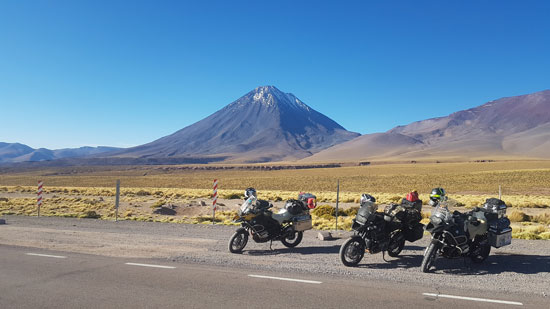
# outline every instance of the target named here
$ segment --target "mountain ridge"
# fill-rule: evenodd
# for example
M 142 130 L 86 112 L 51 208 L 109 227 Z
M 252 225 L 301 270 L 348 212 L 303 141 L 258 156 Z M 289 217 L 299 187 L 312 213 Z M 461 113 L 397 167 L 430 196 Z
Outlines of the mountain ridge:
M 444 158 L 454 160 L 469 160 L 477 158 L 550 158 L 550 93 L 550 89 L 534 93 L 497 99 L 469 109 L 455 112 L 443 117 L 439 117 L 413 122 L 409 124 L 395 127 L 383 133 L 367 134 L 345 143 L 327 149 L 305 159 L 306 162 L 320 161 L 367 160 L 380 160 L 384 159 L 401 160 L 410 160 Z M 398 135 L 403 143 L 389 143 L 388 140 L 395 140 Z

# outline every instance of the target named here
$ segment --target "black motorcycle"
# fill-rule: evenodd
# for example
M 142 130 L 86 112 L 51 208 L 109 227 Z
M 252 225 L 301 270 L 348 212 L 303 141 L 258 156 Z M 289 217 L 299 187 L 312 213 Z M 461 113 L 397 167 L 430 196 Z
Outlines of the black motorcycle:
M 287 201 L 284 208 L 277 213 L 273 213 L 270 209 L 273 205 L 264 200 L 259 200 L 253 195 L 245 201 L 239 209 L 234 221 L 241 224 L 241 228 L 237 229 L 229 241 L 229 251 L 232 253 L 240 253 L 245 247 L 248 242 L 249 234 L 255 242 L 260 243 L 276 240 L 281 241 L 284 246 L 291 248 L 297 246 L 301 241 L 303 237 L 303 231 L 312 229 L 312 219 L 309 213 L 309 207 L 315 207 L 315 197 L 310 194 L 299 195 L 300 199 Z
M 391 257 L 395 257 L 399 255 L 403 249 L 406 241 L 413 242 L 423 237 L 423 224 L 419 223 L 421 219 L 421 215 L 417 209 L 403 205 L 392 204 L 385 209 L 384 213 L 377 212 L 377 207 L 374 197 L 364 194 L 361 199 L 361 206 L 352 224 L 354 235 L 342 244 L 339 254 L 343 264 L 348 267 L 355 266 L 361 261 L 366 251 L 371 254 L 387 252 Z
M 482 208 L 476 208 L 469 212 L 465 213 L 461 213 L 457 211 L 451 213 L 445 204 L 438 203 L 435 207 L 434 211 L 430 218 L 430 223 L 426 226 L 426 230 L 432 234 L 432 240 L 428 247 L 426 248 L 421 266 L 422 272 L 428 272 L 430 268 L 434 265 L 437 257 L 440 256 L 451 259 L 453 258 L 468 257 L 475 263 L 482 263 L 489 255 L 492 247 L 497 248 L 511 244 L 511 238 L 512 230 L 510 227 L 510 221 L 505 217 L 507 205 L 501 200 L 492 198 L 487 200 Z

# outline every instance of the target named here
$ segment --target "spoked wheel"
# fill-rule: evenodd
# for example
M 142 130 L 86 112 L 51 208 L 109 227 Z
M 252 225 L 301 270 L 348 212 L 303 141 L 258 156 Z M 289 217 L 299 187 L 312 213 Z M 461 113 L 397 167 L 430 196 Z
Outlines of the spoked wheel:
M 405 239 L 403 235 L 404 234 L 398 233 L 392 236 L 389 242 L 387 250 L 389 256 L 392 257 L 396 257 L 400 254 L 404 247 L 405 243 Z
M 421 268 L 422 272 L 428 272 L 429 270 L 434 264 L 437 257 L 437 253 L 439 245 L 437 242 L 432 241 L 425 251 L 423 259 L 421 264 Z
M 354 236 L 345 242 L 341 245 L 340 252 L 339 251 L 340 258 L 342 262 L 345 266 L 352 267 L 356 266 L 362 259 L 364 255 L 365 251 L 365 243 L 363 239 L 359 236 Z
M 285 247 L 292 248 L 298 245 L 302 240 L 303 236 L 303 232 L 301 231 L 297 232 L 290 233 L 280 240 Z
M 229 251 L 232 253 L 241 253 L 242 251 L 245 247 L 248 241 L 248 232 L 247 230 L 243 228 L 239 228 L 233 235 L 230 240 L 229 243 Z
M 476 243 L 476 244 L 471 252 L 470 257 L 473 263 L 480 263 L 487 259 L 489 255 L 491 250 L 491 246 L 487 240 L 485 239 L 480 242 Z

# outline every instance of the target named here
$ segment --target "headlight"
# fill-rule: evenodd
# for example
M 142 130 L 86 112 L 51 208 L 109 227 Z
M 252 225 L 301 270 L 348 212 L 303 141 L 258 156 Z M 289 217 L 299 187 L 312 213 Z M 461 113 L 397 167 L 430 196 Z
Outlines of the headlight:
M 503 218 L 506 214 L 506 209 L 501 209 L 497 211 L 498 215 L 498 218 Z

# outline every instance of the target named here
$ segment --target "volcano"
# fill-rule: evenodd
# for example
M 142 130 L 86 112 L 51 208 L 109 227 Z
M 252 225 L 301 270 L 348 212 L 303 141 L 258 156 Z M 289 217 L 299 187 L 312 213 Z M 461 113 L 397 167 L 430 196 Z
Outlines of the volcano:
M 192 157 L 211 158 L 215 161 L 234 162 L 260 162 L 294 160 L 304 158 L 327 148 L 350 140 L 360 135 L 346 130 L 333 120 L 311 108 L 291 93 L 285 93 L 273 86 L 263 86 L 255 89 L 211 115 L 170 135 L 161 138 L 150 143 L 109 154 L 110 157 L 127 158 L 179 158 Z

